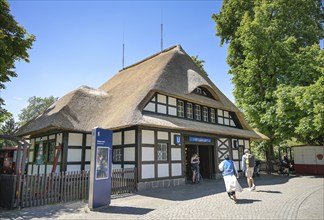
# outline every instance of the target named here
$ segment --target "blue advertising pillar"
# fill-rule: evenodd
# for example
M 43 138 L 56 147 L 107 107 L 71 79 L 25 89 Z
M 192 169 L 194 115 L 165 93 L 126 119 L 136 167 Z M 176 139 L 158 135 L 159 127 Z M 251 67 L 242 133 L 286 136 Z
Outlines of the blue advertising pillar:
M 91 210 L 109 205 L 111 201 L 111 194 L 112 182 L 111 178 L 112 164 L 112 131 L 100 128 L 94 128 L 92 131 L 91 159 L 90 168 L 90 175 L 89 198 L 88 205 Z

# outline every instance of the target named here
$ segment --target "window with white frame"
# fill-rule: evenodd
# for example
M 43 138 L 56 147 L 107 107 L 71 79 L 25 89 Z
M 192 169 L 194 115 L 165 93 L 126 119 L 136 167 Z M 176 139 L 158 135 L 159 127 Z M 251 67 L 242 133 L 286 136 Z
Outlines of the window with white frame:
M 201 109 L 200 105 L 195 105 L 195 119 L 197 120 L 201 120 Z
M 186 108 L 187 112 L 186 113 L 188 114 L 186 115 L 188 119 L 193 119 L 193 107 L 192 103 L 187 103 Z
M 121 162 L 122 160 L 122 149 L 120 148 L 116 148 L 118 149 L 113 149 L 113 161 L 116 162 Z
M 157 146 L 157 160 L 160 161 L 166 161 L 167 159 L 167 143 L 158 143 Z
M 179 100 L 178 101 L 178 116 L 180 117 L 184 117 L 184 102 Z
M 208 122 L 208 108 L 207 107 L 203 107 L 203 121 Z

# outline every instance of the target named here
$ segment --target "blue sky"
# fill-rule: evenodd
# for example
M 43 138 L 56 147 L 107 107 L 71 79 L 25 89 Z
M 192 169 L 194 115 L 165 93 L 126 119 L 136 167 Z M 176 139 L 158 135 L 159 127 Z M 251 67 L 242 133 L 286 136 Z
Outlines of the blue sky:
M 33 96 L 42 97 L 61 97 L 67 93 L 83 85 L 97 88 L 122 69 L 122 45 L 125 44 L 125 67 L 160 51 L 160 43 L 161 39 L 160 26 L 163 21 L 163 49 L 180 44 L 187 53 L 194 56 L 198 55 L 200 59 L 205 60 L 205 69 L 214 83 L 228 98 L 234 102 L 231 76 L 227 74 L 229 68 L 226 62 L 227 46 L 220 47 L 220 39 L 216 35 L 215 23 L 211 18 L 212 14 L 220 12 L 222 1 L 218 0 L 208 1 L 73 1 L 9 1 L 11 13 L 15 18 L 28 32 L 36 36 L 36 40 L 30 52 L 30 63 L 16 62 L 16 71 L 19 76 L 6 83 L 6 89 L 1 91 L 1 96 L 6 102 L 5 108 L 14 114 L 16 121 L 22 109 L 28 105 L 28 98 Z

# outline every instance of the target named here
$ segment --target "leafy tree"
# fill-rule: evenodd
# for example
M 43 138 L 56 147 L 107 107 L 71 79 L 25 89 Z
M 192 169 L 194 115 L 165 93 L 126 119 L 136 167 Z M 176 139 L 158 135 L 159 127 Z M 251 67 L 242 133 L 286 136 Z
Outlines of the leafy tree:
M 324 145 L 324 137 L 323 133 L 324 129 L 324 103 L 323 99 L 324 95 L 324 73 L 316 83 L 309 86 L 299 86 L 295 87 L 289 86 L 279 86 L 279 87 L 275 94 L 276 94 L 278 100 L 275 107 L 278 120 L 274 121 L 278 124 L 278 135 L 282 135 L 284 139 L 288 139 L 291 137 L 296 137 L 300 141 L 304 143 Z
M 16 123 L 13 117 L 10 117 L 1 125 L 0 130 L 0 134 L 7 135 L 11 135 L 15 133 L 15 132 L 18 128 L 18 123 Z M 15 146 L 17 143 L 13 141 L 8 140 L 0 139 L 0 143 L 2 146 L 11 147 Z
M 195 63 L 201 70 L 201 71 L 207 75 L 208 75 L 204 68 L 204 64 L 205 62 L 204 60 L 200 60 L 198 59 L 198 55 L 194 56 L 191 56 L 192 59 Z
M 45 112 L 52 104 L 58 100 L 58 98 L 54 98 L 53 96 L 43 98 L 34 96 L 28 99 L 28 101 L 29 103 L 27 107 L 21 110 L 21 114 L 18 115 L 21 126 L 22 125 L 26 124 L 29 121 L 37 117 Z
M 0 104 L 0 124 L 4 122 L 6 120 L 11 116 L 13 115 L 5 109 L 3 108 L 2 107 L 1 103 Z M 0 101 L 1 102 L 1 100 Z
M 9 5 L 6 0 L 0 0 L 0 90 L 5 88 L 5 83 L 10 81 L 10 77 L 17 77 L 17 73 L 14 71 L 15 67 L 15 62 L 21 60 L 28 62 L 29 56 L 27 50 L 31 48 L 32 44 L 35 40 L 35 36 L 29 35 L 23 27 L 18 24 L 18 23 L 10 13 Z M 0 123 L 6 119 L 2 117 L 6 112 L 7 116 L 7 111 L 3 108 L 4 102 L 0 96 L 0 110 L 1 114 L 0 119 Z
M 285 118 L 279 117 L 276 109 L 283 99 L 279 100 L 280 91 L 287 86 L 291 88 L 300 87 L 308 87 L 314 84 L 323 74 L 323 62 L 320 63 L 322 52 L 318 45 L 324 34 L 323 28 L 321 24 L 324 20 L 324 14 L 321 0 L 296 0 L 292 1 L 278 0 L 273 1 L 253 0 L 224 0 L 220 13 L 212 16 L 216 23 L 216 35 L 221 37 L 221 44 L 229 43 L 227 61 L 230 67 L 229 74 L 233 74 L 234 94 L 236 103 L 244 112 L 250 125 L 271 138 L 270 142 L 261 144 L 267 151 L 267 158 L 271 159 L 273 152 L 273 146 L 293 137 L 297 137 L 298 132 L 293 127 L 289 130 L 286 123 L 277 120 Z M 296 112 L 291 118 L 293 124 L 300 120 L 301 115 Z M 297 106 L 289 105 L 290 111 L 295 111 Z M 288 94 L 285 94 L 287 99 L 291 99 Z

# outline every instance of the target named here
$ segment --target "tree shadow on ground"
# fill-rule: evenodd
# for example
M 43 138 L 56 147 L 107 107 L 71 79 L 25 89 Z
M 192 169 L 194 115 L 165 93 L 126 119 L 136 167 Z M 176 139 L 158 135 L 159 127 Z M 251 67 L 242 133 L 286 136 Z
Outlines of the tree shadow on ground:
M 58 204 L 54 204 L 43 206 L 24 208 L 20 210 L 19 209 L 9 210 L 4 210 L 0 212 L 0 219 L 40 219 L 55 218 L 59 217 L 64 213 L 69 213 L 67 214 L 76 213 L 80 213 L 79 206 L 80 208 L 80 203 L 76 203 L 70 202 L 72 203 Z
M 225 193 L 225 185 L 223 179 L 219 179 L 213 180 L 204 179 L 203 183 L 196 184 L 192 184 L 188 183 L 181 186 L 177 186 L 169 188 L 161 188 L 141 191 L 136 193 L 138 195 L 151 197 L 169 200 L 178 201 L 182 201 L 194 199 L 212 195 L 220 193 Z M 257 187 L 260 186 L 272 185 L 283 184 L 289 181 L 290 179 L 300 177 L 296 175 L 283 176 L 276 174 L 263 174 L 258 177 L 255 177 L 254 180 Z M 240 177 L 238 180 L 243 189 L 248 187 L 247 182 L 245 177 Z M 268 190 L 264 191 L 260 190 L 256 190 L 259 192 L 272 193 L 280 193 L 282 192 Z

